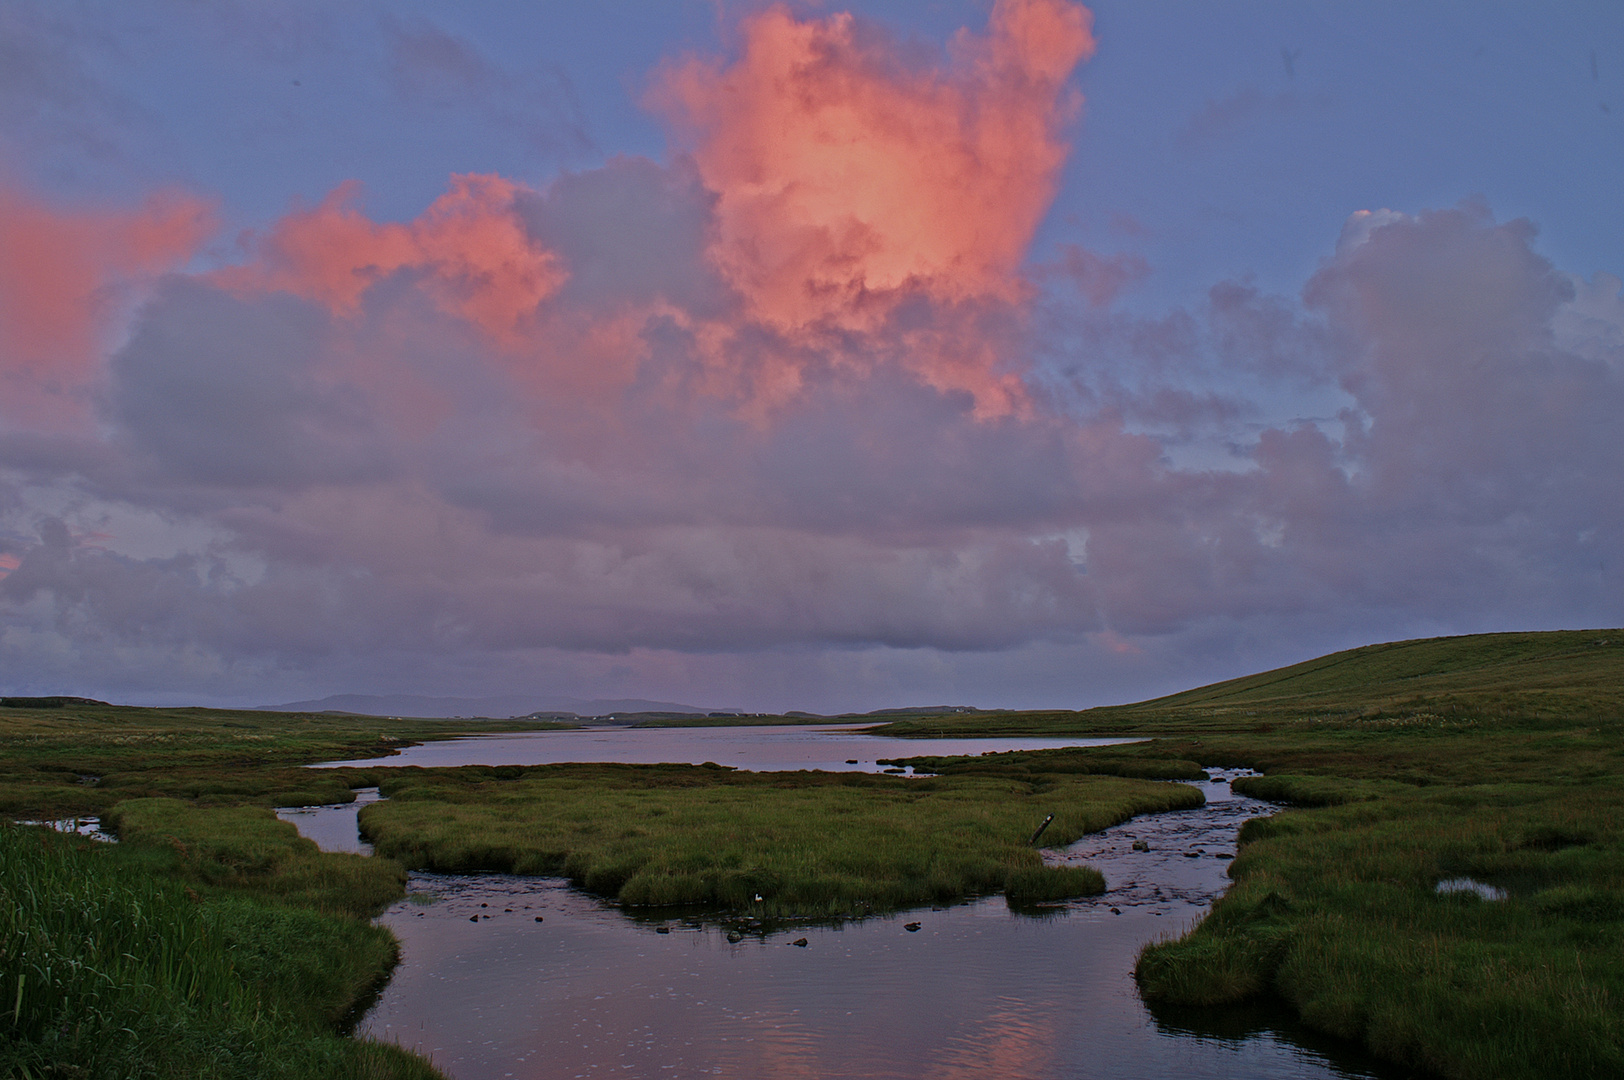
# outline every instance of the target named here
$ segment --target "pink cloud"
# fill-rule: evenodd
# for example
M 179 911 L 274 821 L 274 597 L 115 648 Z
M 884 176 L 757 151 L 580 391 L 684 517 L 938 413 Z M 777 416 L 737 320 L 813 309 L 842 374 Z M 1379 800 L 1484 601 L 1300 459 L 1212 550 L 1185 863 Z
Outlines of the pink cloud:
M 777 6 L 744 21 L 742 55 L 731 64 L 693 58 L 666 67 L 655 81 L 649 101 L 674 122 L 709 189 L 717 193 L 716 234 L 709 253 L 728 281 L 747 299 L 753 317 L 787 333 L 815 327 L 866 330 L 879 326 L 911 295 L 949 304 L 986 299 L 1017 301 L 1025 289 L 1018 270 L 1037 223 L 1048 208 L 1067 149 L 1060 132 L 1080 102 L 1065 80 L 1094 47 L 1088 10 L 1060 0 L 999 0 L 982 35 L 960 32 L 941 67 L 910 65 L 884 37 L 847 14 L 803 21 Z M 1018 385 L 994 372 L 993 356 L 946 353 L 924 342 L 909 362 L 935 386 L 971 390 L 983 415 L 1008 412 L 1020 397 Z
M 0 188 L 0 319 L 0 375 L 7 390 L 0 402 L 0 413 L 10 424 L 36 428 L 83 423 L 87 418 L 86 388 L 99 371 L 100 360 L 128 300 L 127 287 L 147 281 L 188 261 L 214 229 L 212 207 L 202 199 L 176 192 L 159 193 L 135 210 L 88 209 L 60 210 L 17 190 Z
M 216 273 L 216 282 L 235 291 L 283 291 L 319 301 L 338 313 L 353 314 L 367 289 L 401 271 L 422 273 L 427 293 L 442 310 L 468 320 L 505 345 L 521 342 L 538 306 L 568 278 L 556 257 L 531 243 L 513 205 L 521 187 L 501 177 L 466 174 L 452 177 L 449 190 L 411 223 L 374 223 L 353 207 L 361 192 L 355 184 L 342 185 L 318 206 L 290 214 L 254 243 L 254 262 Z

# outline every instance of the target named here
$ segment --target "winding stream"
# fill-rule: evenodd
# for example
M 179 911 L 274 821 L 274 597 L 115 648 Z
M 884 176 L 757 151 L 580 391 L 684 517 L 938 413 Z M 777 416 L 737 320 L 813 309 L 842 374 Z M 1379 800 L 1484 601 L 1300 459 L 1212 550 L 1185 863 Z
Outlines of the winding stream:
M 1226 774 L 1205 785 L 1205 808 L 1141 817 L 1044 854 L 1050 862 L 1087 862 L 1105 873 L 1110 891 L 1099 897 L 1016 912 L 999 897 L 834 925 L 757 929 L 708 914 L 639 916 L 547 877 L 411 874 L 407 897 L 379 917 L 402 941 L 403 961 L 356 1032 L 417 1049 L 456 1080 L 559 1080 L 578 1077 L 1145 1078 L 1304 1080 L 1396 1076 L 1346 1044 L 1321 1039 L 1271 1008 L 1153 1013 L 1139 1000 L 1130 972 L 1142 943 L 1185 931 L 1227 885 L 1226 869 L 1240 824 L 1274 807 L 1231 793 Z M 353 805 L 278 811 L 326 849 L 362 850 Z

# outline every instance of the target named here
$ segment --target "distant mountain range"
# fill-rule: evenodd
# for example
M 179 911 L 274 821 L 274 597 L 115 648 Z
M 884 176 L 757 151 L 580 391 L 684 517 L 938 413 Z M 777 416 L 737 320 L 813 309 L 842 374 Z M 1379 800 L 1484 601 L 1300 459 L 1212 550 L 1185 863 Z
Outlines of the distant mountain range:
M 541 713 L 568 713 L 580 716 L 603 716 L 615 713 L 671 713 L 705 715 L 709 710 L 685 704 L 638 699 L 583 699 L 571 697 L 540 695 L 515 695 L 484 697 L 438 697 L 415 695 L 382 695 L 338 694 L 319 699 L 256 707 L 264 711 L 307 712 L 339 712 L 366 715 L 426 718 L 506 718 Z

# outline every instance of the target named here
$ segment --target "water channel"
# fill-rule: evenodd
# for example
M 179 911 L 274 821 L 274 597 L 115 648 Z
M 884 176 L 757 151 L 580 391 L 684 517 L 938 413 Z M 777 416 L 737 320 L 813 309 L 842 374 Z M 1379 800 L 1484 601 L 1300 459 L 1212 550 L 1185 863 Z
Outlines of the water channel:
M 1239 824 L 1274 807 L 1233 794 L 1223 773 L 1203 787 L 1209 803 L 1202 809 L 1141 817 L 1044 855 L 1051 862 L 1086 862 L 1105 873 L 1109 892 L 1094 898 L 1015 912 L 999 897 L 834 925 L 754 928 L 708 912 L 640 914 L 580 892 L 558 878 L 411 873 L 407 897 L 379 917 L 401 939 L 403 960 L 356 1032 L 419 1050 L 455 1080 L 556 1080 L 598 1077 L 951 1078 L 972 1077 L 1316 1080 L 1399 1076 L 1346 1044 L 1317 1037 L 1274 1008 L 1151 1012 L 1138 997 L 1130 971 L 1142 943 L 1186 930 L 1225 887 Z M 650 750 L 626 745 L 651 736 L 666 760 L 775 760 L 783 754 L 784 729 L 613 731 L 611 751 L 642 761 Z M 278 811 L 326 850 L 367 850 L 356 829 L 357 808 L 378 794 L 365 789 L 355 805 Z M 835 762 L 873 764 L 898 751 L 862 745 L 841 732 Z M 469 738 L 470 754 L 434 764 L 500 763 Z M 946 752 L 941 740 L 905 742 L 905 752 Z

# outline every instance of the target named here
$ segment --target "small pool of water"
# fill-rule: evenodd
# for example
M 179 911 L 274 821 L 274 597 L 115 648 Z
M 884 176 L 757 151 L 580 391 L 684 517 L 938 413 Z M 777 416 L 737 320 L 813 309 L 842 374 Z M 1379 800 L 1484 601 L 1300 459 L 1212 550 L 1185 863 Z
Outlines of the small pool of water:
M 1441 880 L 1436 885 L 1436 892 L 1441 895 L 1456 893 L 1472 893 L 1487 901 L 1501 901 L 1507 898 L 1506 890 L 1465 877 L 1457 877 Z
M 888 738 L 861 734 L 871 723 L 841 725 L 678 728 L 638 728 L 612 727 L 473 736 L 418 744 L 389 757 L 326 762 L 312 768 L 397 766 L 526 765 L 585 762 L 722 764 L 749 771 L 883 771 L 877 760 L 922 755 L 973 755 L 995 752 L 1120 744 L 1143 740 L 1029 737 L 913 739 Z
M 70 833 L 105 842 L 117 842 L 117 837 L 109 833 L 102 831 L 99 817 L 93 816 L 78 817 L 46 820 L 14 820 L 13 824 L 29 826 L 43 826 L 62 833 Z

